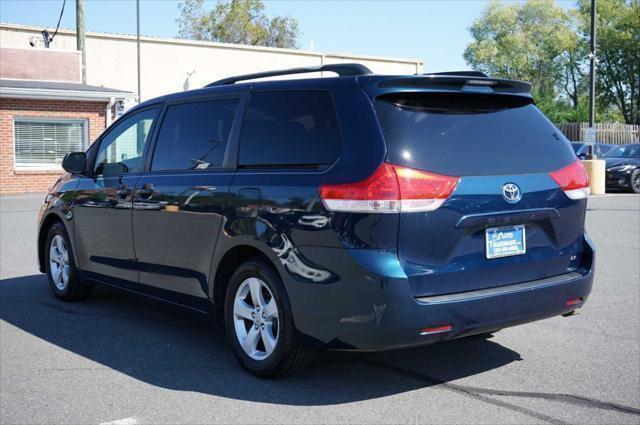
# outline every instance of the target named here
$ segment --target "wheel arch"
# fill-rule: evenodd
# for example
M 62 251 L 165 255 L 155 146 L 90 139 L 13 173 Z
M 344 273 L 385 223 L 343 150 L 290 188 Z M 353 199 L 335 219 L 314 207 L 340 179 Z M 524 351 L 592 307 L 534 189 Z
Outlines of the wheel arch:
M 65 221 L 59 214 L 54 211 L 50 211 L 43 219 L 39 229 L 37 242 L 38 256 L 38 265 L 40 272 L 45 273 L 44 254 L 44 247 L 49 231 L 54 224 L 58 222 L 62 224 L 65 228 L 69 237 L 72 237 L 65 223 Z
M 277 261 L 277 257 L 273 254 L 254 243 L 247 241 L 237 244 L 226 249 L 217 251 L 212 263 L 211 281 L 212 285 L 210 297 L 212 297 L 215 317 L 220 324 L 223 320 L 224 308 L 224 300 L 227 286 L 232 275 L 239 266 L 245 262 L 253 258 L 260 258 L 266 261 L 281 278 L 283 278 L 281 267 Z

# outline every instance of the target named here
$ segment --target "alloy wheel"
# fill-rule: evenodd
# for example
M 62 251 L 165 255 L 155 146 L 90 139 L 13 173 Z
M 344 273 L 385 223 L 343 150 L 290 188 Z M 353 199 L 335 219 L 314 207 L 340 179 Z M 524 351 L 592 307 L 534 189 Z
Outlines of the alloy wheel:
M 68 286 L 70 272 L 69 259 L 69 253 L 64 239 L 60 234 L 55 235 L 51 241 L 49 256 L 50 268 L 51 276 L 55 285 L 58 290 L 63 291 Z
M 244 352 L 254 360 L 264 360 L 270 356 L 276 348 L 278 341 L 279 329 L 278 310 L 274 296 L 264 281 L 255 277 L 244 279 L 237 289 L 233 306 L 233 317 L 235 334 Z

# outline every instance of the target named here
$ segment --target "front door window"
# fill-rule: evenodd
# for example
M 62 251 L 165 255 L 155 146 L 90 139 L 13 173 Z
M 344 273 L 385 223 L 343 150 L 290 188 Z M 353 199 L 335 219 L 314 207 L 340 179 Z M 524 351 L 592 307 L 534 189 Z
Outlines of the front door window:
M 116 123 L 116 127 L 112 130 L 102 139 L 95 162 L 94 175 L 102 175 L 107 176 L 134 173 L 142 171 L 142 157 L 145 145 L 148 141 L 152 125 L 157 115 L 157 108 L 142 111 L 124 119 L 124 121 Z

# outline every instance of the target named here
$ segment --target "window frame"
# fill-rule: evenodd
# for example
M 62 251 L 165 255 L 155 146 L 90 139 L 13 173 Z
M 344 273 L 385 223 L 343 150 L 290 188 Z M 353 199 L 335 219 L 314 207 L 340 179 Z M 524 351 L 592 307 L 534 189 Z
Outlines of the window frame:
M 86 150 L 90 146 L 89 139 L 89 120 L 86 118 L 47 117 L 31 116 L 14 116 L 12 120 L 13 132 L 13 167 L 14 171 L 34 171 L 38 170 L 47 171 L 63 171 L 61 164 L 50 163 L 18 164 L 16 147 L 17 143 L 16 123 L 33 123 L 56 124 L 74 124 L 78 123 L 82 125 L 83 146 L 81 150 Z
M 134 108 L 123 115 L 116 120 L 98 137 L 94 143 L 90 145 L 86 152 L 91 151 L 87 159 L 87 167 L 86 172 L 87 176 L 94 178 L 103 177 L 103 174 L 95 174 L 95 164 L 101 145 L 106 137 L 117 128 L 120 123 L 137 114 L 151 110 L 156 109 L 157 113 L 149 131 L 148 138 L 149 138 L 145 144 L 141 157 L 141 170 L 134 173 L 127 173 L 124 175 L 137 175 L 145 172 L 147 162 L 146 158 L 148 154 L 150 146 L 154 142 L 156 133 L 163 108 L 163 102 L 148 105 L 141 108 Z
M 237 162 L 233 154 L 237 152 L 242 121 L 248 98 L 248 92 L 234 91 L 227 93 L 222 93 L 206 94 L 198 96 L 192 96 L 170 100 L 165 102 L 159 114 L 151 143 L 145 160 L 144 173 L 156 175 L 168 175 L 190 173 L 200 173 L 226 171 L 228 170 L 235 171 L 237 167 Z M 152 170 L 151 168 L 157 145 L 159 135 L 169 109 L 172 106 L 213 101 L 219 100 L 237 100 L 236 111 L 225 147 L 225 150 L 222 156 L 223 160 L 221 165 L 204 169 L 196 169 Z
M 340 159 L 342 154 L 344 137 L 343 138 L 342 127 L 336 101 L 331 90 L 326 88 L 294 88 L 290 89 L 284 88 L 278 88 L 276 89 L 265 89 L 251 90 L 248 95 L 243 112 L 240 123 L 241 130 L 237 141 L 235 158 L 236 168 L 244 170 L 265 172 L 274 171 L 272 172 L 291 171 L 309 173 L 324 173 L 333 168 Z M 252 95 L 260 93 L 288 93 L 291 92 L 323 92 L 328 94 L 336 120 L 339 146 L 338 147 L 338 154 L 334 160 L 328 164 L 268 164 L 240 165 L 240 159 L 239 159 L 242 136 L 242 132 Z

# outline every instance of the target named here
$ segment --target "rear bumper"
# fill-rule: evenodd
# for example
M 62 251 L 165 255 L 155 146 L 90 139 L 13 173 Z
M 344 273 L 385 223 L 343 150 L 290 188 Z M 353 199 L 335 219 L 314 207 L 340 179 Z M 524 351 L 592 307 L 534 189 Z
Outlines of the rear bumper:
M 567 313 L 583 306 L 591 291 L 595 264 L 594 245 L 585 234 L 584 251 L 580 268 L 560 276 L 480 291 L 473 291 L 446 296 L 415 298 L 410 294 L 407 281 L 392 264 L 384 263 L 371 267 L 372 263 L 365 264 L 358 256 L 351 255 L 362 268 L 359 273 L 345 272 L 335 284 L 315 285 L 287 282 L 295 323 L 302 337 L 311 345 L 334 349 L 376 351 L 415 346 L 491 331 Z M 422 335 L 422 329 L 451 325 L 450 332 Z M 319 248 L 307 251 L 308 256 L 318 260 L 318 255 L 327 258 L 327 254 L 318 252 Z M 580 299 L 579 304 L 567 305 L 567 301 Z M 336 264 L 344 264 L 345 258 L 337 258 Z

